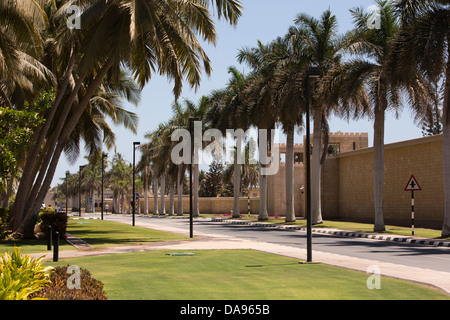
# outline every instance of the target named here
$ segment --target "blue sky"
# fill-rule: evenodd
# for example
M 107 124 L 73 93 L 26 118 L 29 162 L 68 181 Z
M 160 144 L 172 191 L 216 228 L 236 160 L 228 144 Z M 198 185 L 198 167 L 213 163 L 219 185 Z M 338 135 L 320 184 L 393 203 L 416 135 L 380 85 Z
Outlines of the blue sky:
M 213 90 L 223 88 L 226 84 L 229 76 L 227 70 L 229 66 L 236 66 L 241 72 L 246 72 L 246 66 L 239 64 L 236 59 L 237 51 L 244 47 L 252 47 L 256 45 L 257 40 L 267 43 L 279 36 L 283 36 L 287 31 L 298 13 L 305 13 L 318 18 L 328 7 L 338 20 L 340 33 L 344 33 L 353 27 L 351 15 L 349 9 L 360 7 L 365 9 L 374 4 L 374 0 L 316 0 L 312 1 L 300 0 L 242 0 L 243 14 L 237 26 L 233 27 L 222 21 L 217 22 L 216 27 L 218 38 L 216 46 L 204 45 L 205 50 L 212 61 L 213 72 L 210 77 L 204 75 L 200 88 L 196 92 L 185 86 L 181 97 L 196 101 L 203 95 L 207 95 Z M 116 143 L 118 152 L 124 155 L 126 160 L 132 161 L 133 141 L 145 142 L 144 135 L 157 127 L 159 123 L 166 121 L 172 116 L 171 106 L 174 101 L 171 84 L 165 78 L 155 75 L 143 90 L 140 106 L 136 107 L 126 104 L 129 110 L 138 114 L 140 118 L 138 134 L 135 135 L 120 127 L 114 127 L 117 136 Z M 421 131 L 414 122 L 409 110 L 406 106 L 398 118 L 391 112 L 387 112 L 385 139 L 385 144 L 422 137 Z M 373 132 L 373 121 L 368 119 L 362 119 L 356 122 L 331 118 L 330 123 L 330 131 L 335 132 L 369 132 L 369 146 L 372 146 Z M 75 165 L 70 165 L 64 155 L 61 158 L 51 186 L 55 186 L 65 175 L 66 169 L 72 173 L 77 172 L 80 165 L 86 164 L 83 152 Z M 111 159 L 115 150 L 106 151 Z M 300 141 L 300 135 L 295 138 Z

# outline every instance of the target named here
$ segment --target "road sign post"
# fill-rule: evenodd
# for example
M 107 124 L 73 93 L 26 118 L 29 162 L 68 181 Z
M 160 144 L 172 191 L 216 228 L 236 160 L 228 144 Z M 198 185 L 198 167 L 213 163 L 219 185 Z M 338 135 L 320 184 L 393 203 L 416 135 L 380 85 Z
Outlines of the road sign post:
M 422 191 L 422 190 L 413 174 L 405 188 L 405 191 L 411 191 L 411 213 L 412 211 L 411 218 L 411 222 L 412 236 L 414 236 L 414 230 L 415 222 L 414 224 L 415 216 L 415 208 L 414 191 Z

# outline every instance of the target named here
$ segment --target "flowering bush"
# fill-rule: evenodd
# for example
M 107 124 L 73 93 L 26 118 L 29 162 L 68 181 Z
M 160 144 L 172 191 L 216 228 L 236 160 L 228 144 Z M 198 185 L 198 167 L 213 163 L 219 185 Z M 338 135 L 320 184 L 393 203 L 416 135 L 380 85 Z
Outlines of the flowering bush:
M 69 266 L 61 266 L 54 268 L 50 278 L 51 282 L 51 286 L 44 288 L 40 291 L 33 294 L 33 297 L 38 297 L 50 300 L 107 300 L 106 294 L 103 289 L 103 284 L 101 281 L 94 279 L 88 270 L 81 268 L 80 271 L 80 289 L 73 289 L 69 288 L 68 281 L 71 274 L 66 271 Z

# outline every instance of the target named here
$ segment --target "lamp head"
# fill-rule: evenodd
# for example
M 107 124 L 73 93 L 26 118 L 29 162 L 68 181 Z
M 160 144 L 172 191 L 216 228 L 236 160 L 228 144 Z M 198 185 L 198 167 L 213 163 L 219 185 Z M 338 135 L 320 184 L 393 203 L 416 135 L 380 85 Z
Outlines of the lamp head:
M 306 76 L 312 78 L 316 78 L 320 77 L 322 73 L 321 72 L 320 68 L 316 67 L 313 67 L 306 70 Z

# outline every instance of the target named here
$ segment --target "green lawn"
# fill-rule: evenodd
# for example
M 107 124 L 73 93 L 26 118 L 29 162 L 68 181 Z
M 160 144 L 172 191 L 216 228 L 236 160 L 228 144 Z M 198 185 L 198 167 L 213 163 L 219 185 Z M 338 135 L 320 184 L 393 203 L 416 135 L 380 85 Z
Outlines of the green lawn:
M 21 254 L 43 253 L 47 252 L 47 240 L 46 239 L 42 240 L 19 240 L 15 241 L 9 240 L 0 240 L 0 254 L 7 251 L 12 252 L 15 246 L 21 248 Z M 61 239 L 60 244 L 60 250 L 77 250 L 72 245 Z
M 368 290 L 366 284 L 369 274 L 318 264 L 301 264 L 295 259 L 249 250 L 210 250 L 206 251 L 188 251 L 195 256 L 168 256 L 169 251 L 154 251 L 72 259 L 66 259 L 57 263 L 47 262 L 46 265 L 76 265 L 90 270 L 94 277 L 105 283 L 105 290 L 110 300 L 186 300 L 296 300 L 319 299 L 325 300 L 342 299 L 390 300 L 409 299 L 449 299 L 450 297 L 434 289 L 400 280 L 382 277 L 380 290 Z
M 110 221 L 100 220 L 79 220 L 69 219 L 67 228 L 67 232 L 81 239 L 95 247 L 100 247 L 124 245 L 130 244 L 147 243 L 171 241 L 176 241 L 188 239 L 187 236 L 153 230 L 140 227 L 134 227 L 124 224 Z M 43 253 L 47 252 L 47 239 L 39 240 L 0 241 L 0 254 L 8 250 L 11 252 L 14 248 L 14 246 L 21 247 L 21 254 Z M 78 250 L 64 240 L 60 240 L 60 250 Z
M 95 247 L 102 247 L 134 244 L 143 243 L 148 243 L 187 240 L 187 236 L 181 235 L 144 228 L 106 220 L 81 220 L 69 219 L 67 231 L 72 235 L 83 240 Z

